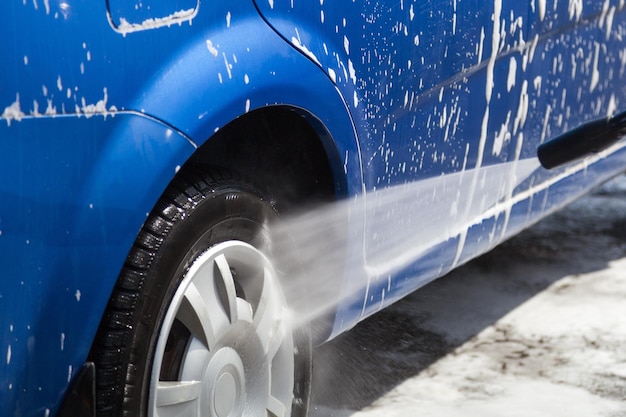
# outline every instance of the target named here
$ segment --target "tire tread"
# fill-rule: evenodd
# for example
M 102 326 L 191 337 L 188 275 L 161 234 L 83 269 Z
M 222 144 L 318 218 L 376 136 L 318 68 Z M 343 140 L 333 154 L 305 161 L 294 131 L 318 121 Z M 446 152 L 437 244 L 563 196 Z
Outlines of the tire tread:
M 188 169 L 179 173 L 147 218 L 132 247 L 119 277 L 98 330 L 90 355 L 91 359 L 97 364 L 96 391 L 96 408 L 98 417 L 115 417 L 126 414 L 124 404 L 133 400 L 132 393 L 137 391 L 132 387 L 136 384 L 137 374 L 134 362 L 138 359 L 130 350 L 130 330 L 137 320 L 135 315 L 145 281 L 163 243 L 175 225 L 189 215 L 197 204 L 209 195 L 217 188 L 223 185 L 227 178 L 234 179 L 226 170 L 212 171 L 200 169 Z M 125 387 L 122 393 L 121 386 Z

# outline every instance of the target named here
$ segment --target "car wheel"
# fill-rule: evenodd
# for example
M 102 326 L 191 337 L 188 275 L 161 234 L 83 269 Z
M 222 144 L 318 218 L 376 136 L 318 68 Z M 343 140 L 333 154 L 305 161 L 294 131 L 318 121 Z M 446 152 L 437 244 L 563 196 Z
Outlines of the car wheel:
M 200 416 L 223 417 L 250 416 L 301 416 L 306 414 L 310 376 L 310 336 L 303 330 L 292 331 L 288 322 L 288 310 L 274 267 L 262 250 L 267 244 L 267 223 L 277 215 L 272 205 L 246 184 L 223 172 L 210 174 L 181 172 L 147 220 L 126 262 L 100 327 L 91 355 L 97 370 L 97 416 Z

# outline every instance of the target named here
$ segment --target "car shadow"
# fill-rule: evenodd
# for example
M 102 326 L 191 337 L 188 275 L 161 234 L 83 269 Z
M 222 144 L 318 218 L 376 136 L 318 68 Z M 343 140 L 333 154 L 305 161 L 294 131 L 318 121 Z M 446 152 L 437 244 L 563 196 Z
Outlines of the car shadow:
M 620 176 L 589 195 L 547 218 L 484 255 L 426 286 L 364 321 L 350 331 L 319 347 L 314 352 L 314 372 L 311 411 L 311 416 L 348 416 L 355 410 L 363 409 L 404 381 L 426 370 L 432 364 L 444 357 L 524 303 L 565 277 L 605 269 L 610 262 L 626 256 L 626 176 Z

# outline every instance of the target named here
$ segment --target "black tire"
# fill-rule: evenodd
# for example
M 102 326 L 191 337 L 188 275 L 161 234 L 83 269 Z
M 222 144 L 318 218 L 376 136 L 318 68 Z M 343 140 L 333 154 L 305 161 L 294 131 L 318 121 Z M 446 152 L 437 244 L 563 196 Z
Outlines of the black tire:
M 148 401 L 155 387 L 151 385 L 151 373 L 157 344 L 166 313 L 184 278 L 194 263 L 209 249 L 230 241 L 243 242 L 255 248 L 263 248 L 267 242 L 266 224 L 277 215 L 272 204 L 262 198 L 253 188 L 224 171 L 207 172 L 195 170 L 180 173 L 167 190 L 143 226 L 127 259 L 104 315 L 90 356 L 96 365 L 96 407 L 98 417 L 139 416 L 150 416 Z M 307 415 L 311 362 L 310 338 L 307 332 L 297 330 L 293 339 L 296 346 L 293 350 L 294 366 L 292 416 Z M 165 365 L 159 367 L 161 378 L 176 378 L 176 373 L 181 371 L 180 361 L 183 353 L 164 353 L 162 360 L 168 363 L 169 376 L 165 376 Z M 190 333 L 174 336 L 174 325 L 167 338 L 168 348 L 171 339 L 178 342 L 179 351 L 185 349 L 185 338 Z M 241 284 L 233 274 L 238 298 Z M 174 355 L 173 366 L 166 355 Z M 230 343 L 236 348 L 242 341 Z

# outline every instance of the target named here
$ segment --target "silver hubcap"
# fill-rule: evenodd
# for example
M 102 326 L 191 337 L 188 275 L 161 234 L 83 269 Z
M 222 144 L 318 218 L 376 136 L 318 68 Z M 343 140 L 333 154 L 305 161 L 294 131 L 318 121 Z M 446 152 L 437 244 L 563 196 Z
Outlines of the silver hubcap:
M 212 247 L 196 259 L 183 279 L 168 309 L 158 338 L 152 370 L 149 403 L 150 417 L 190 416 L 230 417 L 247 416 L 267 416 L 286 417 L 290 415 L 294 383 L 294 348 L 292 335 L 288 325 L 284 298 L 279 288 L 275 273 L 266 257 L 251 245 L 237 241 L 228 241 Z

